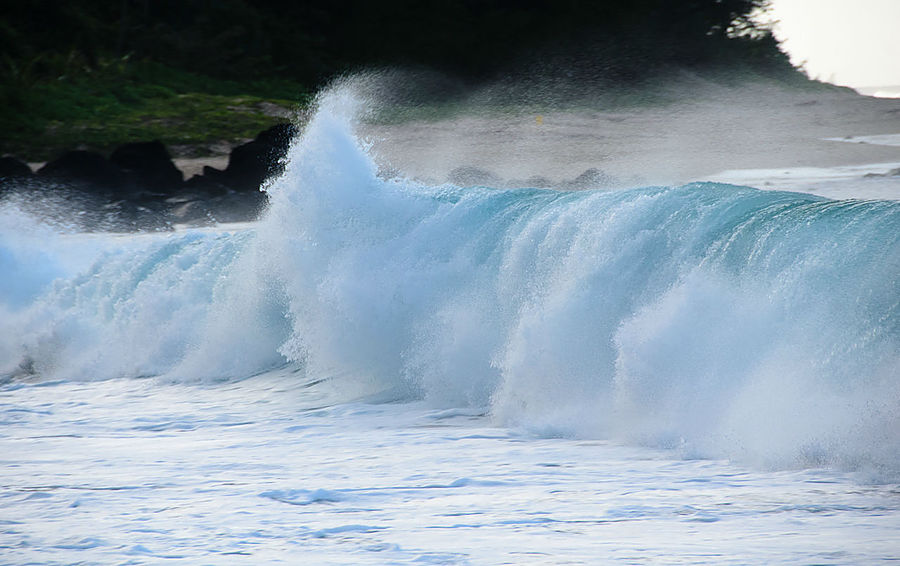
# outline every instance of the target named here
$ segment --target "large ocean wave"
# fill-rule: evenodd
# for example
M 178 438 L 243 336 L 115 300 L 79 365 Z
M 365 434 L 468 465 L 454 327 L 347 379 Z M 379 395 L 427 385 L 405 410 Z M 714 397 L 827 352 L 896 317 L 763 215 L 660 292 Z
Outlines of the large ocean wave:
M 312 380 L 326 379 L 349 399 L 380 391 L 395 400 L 422 399 L 437 406 L 485 407 L 498 424 L 521 427 L 539 434 L 595 437 L 677 448 L 689 456 L 731 457 L 774 467 L 830 465 L 900 470 L 900 202 L 836 201 L 813 196 L 710 183 L 591 192 L 427 186 L 401 178 L 384 179 L 352 127 L 357 100 L 339 89 L 321 97 L 318 111 L 292 146 L 284 174 L 267 185 L 271 205 L 262 220 L 249 226 L 141 235 L 58 234 L 16 212 L 4 209 L 0 229 L 0 374 L 8 379 L 83 380 L 152 376 L 178 380 L 238 379 L 290 364 Z

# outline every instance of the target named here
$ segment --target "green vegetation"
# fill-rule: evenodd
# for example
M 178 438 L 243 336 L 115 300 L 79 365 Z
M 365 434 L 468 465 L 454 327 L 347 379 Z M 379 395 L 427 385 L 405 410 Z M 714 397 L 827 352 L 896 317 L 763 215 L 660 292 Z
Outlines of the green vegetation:
M 0 86 L 0 132 L 0 153 L 8 153 L 32 160 L 46 160 L 65 150 L 79 147 L 108 152 L 121 143 L 159 139 L 169 147 L 191 156 L 207 155 L 216 152 L 215 144 L 232 143 L 252 138 L 260 131 L 276 123 L 285 121 L 288 116 L 307 103 L 310 97 L 304 87 L 290 80 L 250 81 L 244 83 L 206 77 L 148 62 L 133 63 L 125 59 L 102 62 L 94 68 L 75 64 L 72 60 L 59 62 L 57 78 L 31 76 L 27 68 Z

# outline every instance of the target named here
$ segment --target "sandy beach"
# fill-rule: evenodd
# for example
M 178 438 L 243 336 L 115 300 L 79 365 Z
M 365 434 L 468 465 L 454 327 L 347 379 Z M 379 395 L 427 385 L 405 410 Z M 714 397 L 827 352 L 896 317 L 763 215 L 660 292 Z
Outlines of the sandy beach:
M 544 177 L 552 183 L 574 178 L 593 167 L 627 184 L 678 184 L 698 180 L 719 180 L 724 172 L 738 170 L 770 170 L 875 165 L 859 172 L 885 173 L 885 165 L 900 162 L 900 149 L 889 135 L 900 134 L 900 99 L 881 99 L 859 95 L 848 89 L 791 89 L 770 85 L 761 85 L 732 88 L 704 85 L 701 94 L 684 87 L 678 94 L 679 103 L 617 111 L 598 109 L 545 113 L 539 110 L 501 115 L 460 116 L 445 120 L 408 122 L 400 125 L 369 125 L 362 129 L 382 164 L 416 178 L 444 182 L 457 167 L 476 167 L 517 185 L 531 177 Z M 872 139 L 858 136 L 888 136 Z

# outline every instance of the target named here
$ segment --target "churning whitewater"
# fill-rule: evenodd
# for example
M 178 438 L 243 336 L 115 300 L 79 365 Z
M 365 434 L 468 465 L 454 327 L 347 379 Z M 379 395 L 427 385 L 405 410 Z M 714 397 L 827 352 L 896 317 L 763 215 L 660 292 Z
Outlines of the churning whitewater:
M 157 384 L 231 381 L 286 368 L 310 383 L 325 383 L 343 400 L 422 401 L 433 408 L 470 408 L 487 411 L 494 423 L 549 437 L 598 438 L 675 450 L 684 457 L 728 458 L 753 466 L 780 469 L 815 466 L 873 470 L 889 478 L 900 474 L 900 202 L 839 200 L 712 183 L 585 192 L 428 186 L 401 178 L 383 178 L 352 127 L 359 103 L 345 92 L 323 95 L 319 108 L 291 149 L 284 174 L 266 186 L 271 206 L 257 224 L 142 235 L 59 234 L 7 207 L 0 228 L 0 374 L 6 382 L 76 382 L 155 376 Z

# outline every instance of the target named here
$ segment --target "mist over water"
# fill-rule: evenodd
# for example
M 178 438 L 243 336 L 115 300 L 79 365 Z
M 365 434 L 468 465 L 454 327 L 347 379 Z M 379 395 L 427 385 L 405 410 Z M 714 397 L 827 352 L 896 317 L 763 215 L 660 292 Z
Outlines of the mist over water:
M 429 185 L 446 183 L 499 188 L 616 189 L 714 180 L 763 188 L 808 192 L 834 198 L 898 199 L 898 192 L 892 180 L 873 177 L 900 167 L 895 148 L 866 136 L 865 143 L 847 143 L 863 133 L 891 137 L 899 131 L 900 102 L 861 97 L 849 89 L 722 69 L 705 71 L 673 70 L 631 85 L 611 85 L 564 76 L 564 64 L 551 78 L 540 72 L 467 88 L 444 77 L 402 72 L 363 75 L 347 81 L 372 100 L 357 131 L 372 144 L 370 152 L 383 167 Z M 844 174 L 835 175 L 835 167 L 848 167 Z
M 496 425 L 520 428 L 539 435 L 601 438 L 675 449 L 686 457 L 722 457 L 778 469 L 824 465 L 874 471 L 887 478 L 900 474 L 900 288 L 900 202 L 843 200 L 712 183 L 575 192 L 423 184 L 401 176 L 386 178 L 355 129 L 367 102 L 348 88 L 335 88 L 319 96 L 318 109 L 290 150 L 284 175 L 268 183 L 269 209 L 257 224 L 134 236 L 59 234 L 8 210 L 0 227 L 0 267 L 18 276 L 0 282 L 0 372 L 9 380 L 98 380 L 155 376 L 166 382 L 237 380 L 285 366 L 298 371 L 297 379 L 322 380 L 342 399 L 423 400 L 433 407 L 486 409 Z

